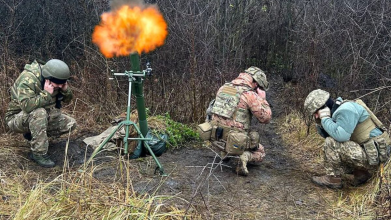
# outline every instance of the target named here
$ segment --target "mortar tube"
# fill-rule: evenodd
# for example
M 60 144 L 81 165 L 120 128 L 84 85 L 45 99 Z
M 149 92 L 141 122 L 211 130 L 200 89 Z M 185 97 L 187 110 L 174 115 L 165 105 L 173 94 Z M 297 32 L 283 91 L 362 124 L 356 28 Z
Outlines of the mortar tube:
M 136 98 L 136 102 L 138 114 L 140 131 L 144 137 L 146 136 L 148 131 L 148 127 L 146 117 L 145 105 L 143 91 L 143 81 L 142 77 L 137 76 L 135 77 L 134 86 L 134 94 Z M 141 72 L 140 65 L 139 55 L 136 53 L 134 53 L 130 55 L 131 65 L 132 70 L 134 73 L 139 72 Z

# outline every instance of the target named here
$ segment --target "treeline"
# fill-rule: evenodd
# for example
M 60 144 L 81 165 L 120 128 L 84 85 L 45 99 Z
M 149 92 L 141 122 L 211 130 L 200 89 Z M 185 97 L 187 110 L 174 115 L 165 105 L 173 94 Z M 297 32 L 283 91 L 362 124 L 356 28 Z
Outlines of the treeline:
M 224 82 L 230 80 L 250 65 L 255 65 L 265 70 L 270 78 L 281 75 L 283 80 L 291 85 L 292 99 L 289 104 L 294 109 L 301 109 L 304 96 L 313 88 L 322 88 L 332 91 L 334 97 L 338 95 L 354 98 L 366 95 L 363 99 L 382 117 L 383 121 L 390 121 L 391 100 L 390 96 L 391 24 L 391 0 L 320 0 L 316 1 L 294 0 L 146 0 L 145 4 L 156 4 L 166 20 L 169 33 L 165 45 L 150 53 L 141 55 L 142 64 L 150 60 L 155 75 L 146 79 L 144 88 L 146 104 L 151 114 L 168 112 L 175 120 L 186 122 L 198 122 L 204 119 L 204 113 L 207 103 L 213 98 L 216 91 Z M 127 79 L 123 79 L 119 82 L 108 81 L 111 69 L 118 71 L 130 70 L 129 57 L 105 59 L 91 40 L 91 35 L 95 26 L 99 23 L 101 13 L 110 10 L 111 3 L 106 0 L 89 1 L 85 0 L 2 0 L 0 4 L 0 72 L 1 87 L 0 91 L 1 103 L 0 114 L 4 115 L 9 100 L 8 89 L 19 74 L 25 64 L 36 59 L 47 60 L 51 58 L 62 59 L 69 64 L 74 77 L 71 83 L 76 98 L 72 106 L 66 107 L 87 124 L 104 123 L 126 109 Z M 5 127 L 3 122 L 0 129 L 4 131 Z M 132 1 L 117 1 L 116 4 Z

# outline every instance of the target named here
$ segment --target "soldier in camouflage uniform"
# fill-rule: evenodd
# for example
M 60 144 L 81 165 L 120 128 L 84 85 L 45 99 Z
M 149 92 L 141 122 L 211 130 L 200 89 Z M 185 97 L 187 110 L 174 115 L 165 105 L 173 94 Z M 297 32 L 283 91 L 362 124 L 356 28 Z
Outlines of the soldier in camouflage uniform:
M 266 76 L 262 70 L 257 67 L 250 67 L 242 73 L 235 79 L 231 82 L 224 85 L 218 90 L 214 103 L 210 110 L 212 114 L 211 124 L 223 131 L 219 137 L 211 137 L 226 143 L 224 156 L 231 153 L 236 153 L 233 155 L 240 155 L 240 159 L 236 168 L 236 171 L 239 175 L 248 176 L 247 162 L 261 162 L 265 155 L 264 147 L 260 143 L 260 138 L 258 132 L 254 131 L 250 131 L 250 124 L 252 116 L 256 117 L 260 123 L 269 123 L 271 119 L 272 113 L 269 105 L 266 99 L 266 95 L 265 91 L 269 86 Z M 233 144 L 234 148 L 238 145 L 242 146 L 241 150 L 237 151 L 230 151 L 229 147 L 230 141 L 227 142 L 230 133 L 241 135 L 246 138 L 236 139 L 247 143 L 241 143 Z
M 72 100 L 72 92 L 68 85 L 67 81 L 71 75 L 67 64 L 60 60 L 53 59 L 48 61 L 45 65 L 41 65 L 36 61 L 30 64 L 25 65 L 24 70 L 16 80 L 14 84 L 10 89 L 11 99 L 5 116 L 5 120 L 10 130 L 17 133 L 23 133 L 25 138 L 28 139 L 31 146 L 31 151 L 28 157 L 41 166 L 46 167 L 54 167 L 55 163 L 48 157 L 47 153 L 49 144 L 48 141 L 48 136 L 59 136 L 72 130 L 76 127 L 76 122 L 73 118 L 61 113 L 61 102 L 68 103 Z
M 389 136 L 384 127 L 366 106 L 357 101 L 344 101 L 339 97 L 335 101 L 330 98 L 330 94 L 322 90 L 318 89 L 311 92 L 307 97 L 304 104 L 304 108 L 308 116 L 313 116 L 315 120 L 318 133 L 325 138 L 325 142 L 323 146 L 325 163 L 326 175 L 312 177 L 312 181 L 316 184 L 330 188 L 342 188 L 342 175 L 347 174 L 353 174 L 354 178 L 351 182 L 352 186 L 357 186 L 366 182 L 373 174 L 377 169 L 381 163 L 387 161 L 389 157 L 389 150 L 391 142 Z

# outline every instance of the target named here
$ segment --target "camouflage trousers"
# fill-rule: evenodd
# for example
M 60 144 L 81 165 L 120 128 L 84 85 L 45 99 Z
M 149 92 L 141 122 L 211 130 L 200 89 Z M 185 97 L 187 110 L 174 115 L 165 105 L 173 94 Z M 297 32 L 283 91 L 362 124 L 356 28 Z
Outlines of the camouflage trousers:
M 260 143 L 259 146 L 257 150 L 253 151 L 246 151 L 241 155 L 240 159 L 243 160 L 243 159 L 248 161 L 245 162 L 261 162 L 265 156 L 266 155 L 265 152 L 264 148 Z
M 47 153 L 49 144 L 48 141 L 48 136 L 53 136 L 57 137 L 70 131 L 75 129 L 76 125 L 76 120 L 64 114 L 62 114 L 60 109 L 54 108 L 47 110 L 43 108 L 38 108 L 29 113 L 21 112 L 15 115 L 7 124 L 10 130 L 17 133 L 31 133 L 32 139 L 29 143 L 30 143 L 32 152 L 39 155 L 44 155 Z
M 352 141 L 342 142 L 338 142 L 334 139 L 330 137 L 327 137 L 324 144 L 324 150 L 325 168 L 328 175 L 335 175 L 350 174 L 356 169 L 363 169 L 367 170 L 372 174 L 377 168 L 377 166 L 371 166 L 368 161 L 367 156 L 364 149 L 357 143 Z
M 246 162 L 261 162 L 265 156 L 266 155 L 265 152 L 263 145 L 259 144 L 259 146 L 257 150 L 253 151 L 244 151 L 240 156 L 240 160 L 244 160 Z M 221 151 L 220 154 L 221 158 L 223 158 L 223 159 L 228 155 L 225 151 Z

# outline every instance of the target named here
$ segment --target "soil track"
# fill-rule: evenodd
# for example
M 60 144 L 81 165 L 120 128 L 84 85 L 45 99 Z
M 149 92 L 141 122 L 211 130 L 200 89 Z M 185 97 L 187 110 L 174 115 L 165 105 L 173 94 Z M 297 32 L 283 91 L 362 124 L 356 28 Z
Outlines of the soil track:
M 309 152 L 303 152 L 290 146 L 285 146 L 277 132 L 277 125 L 276 120 L 284 111 L 279 102 L 278 92 L 282 87 L 282 80 L 274 80 L 272 87 L 267 94 L 268 99 L 273 108 L 274 119 L 270 124 L 260 125 L 254 119 L 252 128 L 258 130 L 261 136 L 261 143 L 265 146 L 266 156 L 263 162 L 249 166 L 250 175 L 246 177 L 238 176 L 234 171 L 234 158 L 219 167 L 220 161 L 216 153 L 209 149 L 201 148 L 188 148 L 170 152 L 159 158 L 169 176 L 161 179 L 148 175 L 144 175 L 133 183 L 135 188 L 139 191 L 153 192 L 157 189 L 158 194 L 171 195 L 176 195 L 187 200 L 186 202 L 178 202 L 182 208 L 187 208 L 189 202 L 200 212 L 205 213 L 205 217 L 212 217 L 220 219 L 332 219 L 327 212 L 326 202 L 327 197 L 335 196 L 335 192 L 327 189 L 319 188 L 310 182 L 310 177 L 315 169 L 320 169 L 319 164 L 310 164 L 309 160 L 303 161 L 307 158 L 316 156 Z M 145 166 L 145 163 L 140 165 Z
M 316 170 L 320 170 L 319 164 L 312 164 L 308 158 L 316 157 L 315 153 L 301 150 L 297 147 L 285 146 L 278 133 L 276 120 L 284 114 L 284 108 L 280 105 L 278 95 L 282 85 L 282 79 L 271 79 L 272 86 L 267 95 L 273 110 L 273 119 L 270 124 L 262 125 L 253 120 L 253 129 L 258 130 L 261 136 L 262 143 L 265 147 L 266 155 L 263 162 L 257 164 L 249 165 L 249 177 L 238 176 L 234 171 L 235 157 L 228 162 L 221 162 L 216 153 L 200 144 L 194 147 L 194 143 L 184 148 L 167 152 L 158 158 L 168 176 L 162 176 L 154 174 L 155 164 L 151 157 L 128 161 L 132 167 L 131 176 L 134 190 L 139 193 L 170 196 L 169 204 L 178 208 L 200 213 L 207 219 L 332 219 L 327 204 L 327 200 L 336 195 L 335 191 L 317 187 L 310 182 L 310 177 Z M 95 164 L 100 164 L 94 173 L 95 177 L 104 181 L 112 181 L 119 178 L 118 160 L 119 156 L 112 152 L 104 152 L 97 156 Z M 92 150 L 86 148 L 82 141 L 86 135 L 71 139 L 68 146 L 67 159 L 70 167 L 78 169 L 90 155 Z M 52 143 L 49 153 L 60 167 L 64 162 L 66 141 L 64 138 Z M 22 160 L 28 164 L 28 168 L 40 173 L 46 172 L 30 161 Z M 28 146 L 19 151 L 22 155 L 27 154 Z

